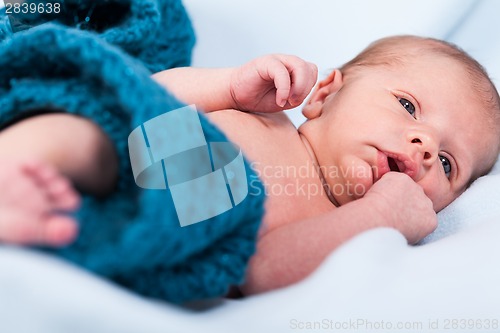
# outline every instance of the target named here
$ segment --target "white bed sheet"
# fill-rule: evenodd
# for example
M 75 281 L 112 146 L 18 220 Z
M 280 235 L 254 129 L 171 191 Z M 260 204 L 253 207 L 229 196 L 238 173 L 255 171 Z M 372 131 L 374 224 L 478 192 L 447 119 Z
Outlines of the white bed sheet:
M 358 236 L 330 255 L 317 271 L 304 281 L 291 287 L 240 301 L 220 301 L 218 305 L 204 311 L 188 311 L 160 302 L 146 300 L 61 261 L 37 253 L 10 247 L 0 247 L 0 332 L 294 332 L 307 325 L 322 325 L 318 330 L 335 331 L 337 324 L 345 332 L 380 332 L 382 323 L 393 325 L 393 331 L 407 332 L 412 330 L 395 330 L 398 324 L 421 323 L 413 331 L 444 331 L 453 319 L 474 319 L 476 327 L 466 330 L 448 329 L 453 332 L 477 332 L 479 324 L 486 325 L 486 321 L 500 320 L 500 265 L 494 264 L 500 253 L 500 204 L 500 175 L 491 175 L 481 179 L 439 217 L 443 233 L 436 236 L 423 246 L 409 248 L 400 233 L 390 229 L 376 229 Z M 368 1 L 288 0 L 258 0 L 243 2 L 224 0 L 184 0 L 198 33 L 198 44 L 195 50 L 194 66 L 220 66 L 237 65 L 258 55 L 277 52 L 296 54 L 319 65 L 320 74 L 346 61 L 370 41 L 386 35 L 408 33 L 444 38 L 456 42 L 480 60 L 495 78 L 500 78 L 500 44 L 497 39 L 500 22 L 495 16 L 500 10 L 500 2 L 492 0 L 427 0 L 416 2 L 403 2 L 395 0 Z M 297 110 L 290 113 L 296 123 L 302 122 Z M 431 330 L 437 323 L 439 330 Z M 488 332 L 500 331 L 498 327 Z
M 440 331 L 445 331 L 447 320 L 458 319 L 472 319 L 485 325 L 486 321 L 500 320 L 500 268 L 491 264 L 500 254 L 500 224 L 490 219 L 464 232 L 422 247 L 409 247 L 399 233 L 391 229 L 376 229 L 356 237 L 330 256 L 317 271 L 304 281 L 291 287 L 240 301 L 222 301 L 210 310 L 200 311 L 188 311 L 167 304 L 145 300 L 66 264 L 50 258 L 18 249 L 5 248 L 0 251 L 0 263 L 4 268 L 0 274 L 0 332 L 45 332 L 49 333 L 70 332 L 163 332 L 292 332 L 309 322 L 327 323 L 332 326 L 350 324 L 344 332 L 386 332 L 370 325 L 379 325 L 383 322 L 395 328 L 400 324 L 416 323 L 414 330 L 394 330 L 427 332 L 431 331 L 429 325 L 438 321 Z M 454 329 L 450 332 L 476 332 L 480 329 Z

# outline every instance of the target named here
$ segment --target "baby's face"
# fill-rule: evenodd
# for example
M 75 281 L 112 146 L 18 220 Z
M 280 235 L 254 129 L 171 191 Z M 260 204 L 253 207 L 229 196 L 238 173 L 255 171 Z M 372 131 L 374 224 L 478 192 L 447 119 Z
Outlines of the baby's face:
M 386 173 L 392 171 L 404 172 L 420 185 L 433 203 L 436 211 L 441 210 L 463 192 L 471 180 L 489 169 L 496 157 L 497 134 L 487 127 L 484 107 L 471 87 L 470 78 L 458 62 L 442 57 L 422 57 L 409 64 L 389 70 L 385 67 L 364 69 L 357 76 L 343 82 L 340 91 L 325 98 L 321 115 L 317 118 L 310 120 L 314 132 L 319 134 L 310 138 L 311 143 L 335 198 L 342 204 L 362 197 L 370 187 Z

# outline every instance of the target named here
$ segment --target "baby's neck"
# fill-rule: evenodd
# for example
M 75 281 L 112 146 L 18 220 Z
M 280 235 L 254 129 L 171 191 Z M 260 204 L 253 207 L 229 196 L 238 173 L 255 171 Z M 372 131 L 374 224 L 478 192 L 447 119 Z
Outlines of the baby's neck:
M 313 148 L 305 135 L 299 131 L 298 132 L 299 136 L 316 170 L 324 189 L 328 199 L 337 207 L 341 206 L 339 204 L 334 197 L 330 190 L 323 173 L 320 167 Z

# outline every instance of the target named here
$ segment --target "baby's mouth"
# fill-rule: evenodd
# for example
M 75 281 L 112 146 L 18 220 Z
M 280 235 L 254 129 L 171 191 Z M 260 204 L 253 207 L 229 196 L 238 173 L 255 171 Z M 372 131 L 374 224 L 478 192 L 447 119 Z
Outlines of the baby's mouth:
M 388 166 L 391 172 L 398 172 L 405 173 L 409 175 L 413 174 L 412 170 L 414 169 L 411 165 L 411 160 L 407 159 L 403 156 L 389 153 L 385 153 L 391 156 L 387 156 Z
M 388 157 L 388 164 L 390 171 L 396 172 L 400 172 L 400 169 L 398 165 L 394 159 L 390 157 Z
M 413 178 L 415 177 L 418 171 L 418 164 L 414 161 L 407 155 L 378 150 L 377 160 L 373 172 L 373 178 L 374 182 L 378 181 L 382 176 L 389 172 L 395 172 L 404 173 Z

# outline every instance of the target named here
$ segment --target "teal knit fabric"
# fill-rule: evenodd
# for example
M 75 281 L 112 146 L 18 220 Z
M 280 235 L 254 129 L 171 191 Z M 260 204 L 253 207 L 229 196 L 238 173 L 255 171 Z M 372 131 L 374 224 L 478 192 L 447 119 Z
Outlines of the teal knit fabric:
M 141 190 L 135 185 L 128 154 L 127 139 L 132 130 L 146 121 L 183 105 L 150 78 L 150 72 L 143 64 L 152 69 L 152 58 L 146 57 L 136 60 L 92 32 L 87 32 L 48 23 L 10 36 L 0 44 L 0 129 L 21 119 L 44 112 L 64 112 L 81 115 L 92 120 L 102 128 L 113 142 L 119 156 L 119 183 L 116 192 L 106 198 L 85 197 L 82 209 L 76 214 L 81 226 L 79 237 L 75 243 L 63 249 L 43 249 L 48 252 L 67 259 L 143 295 L 173 302 L 182 302 L 225 295 L 230 286 L 242 283 L 249 258 L 254 253 L 257 233 L 263 213 L 264 193 L 262 185 L 246 161 L 245 166 L 248 179 L 255 191 L 236 207 L 207 221 L 181 228 L 172 201 L 170 191 Z M 228 141 L 223 134 L 200 115 L 200 119 L 207 142 Z M 158 61 L 157 65 L 161 67 L 184 61 L 185 54 L 174 59 Z
M 193 29 L 189 18 L 180 0 L 66 0 L 52 1 L 28 0 L 25 2 L 38 4 L 49 3 L 61 3 L 61 9 L 60 13 L 44 14 L 40 13 L 14 14 L 8 16 L 0 13 L 0 41 L 13 36 L 12 22 L 20 22 L 23 27 L 33 26 L 49 21 L 68 27 L 91 32 L 102 40 L 119 47 L 130 55 L 141 61 L 153 73 L 169 68 L 190 65 L 191 53 L 195 40 Z

